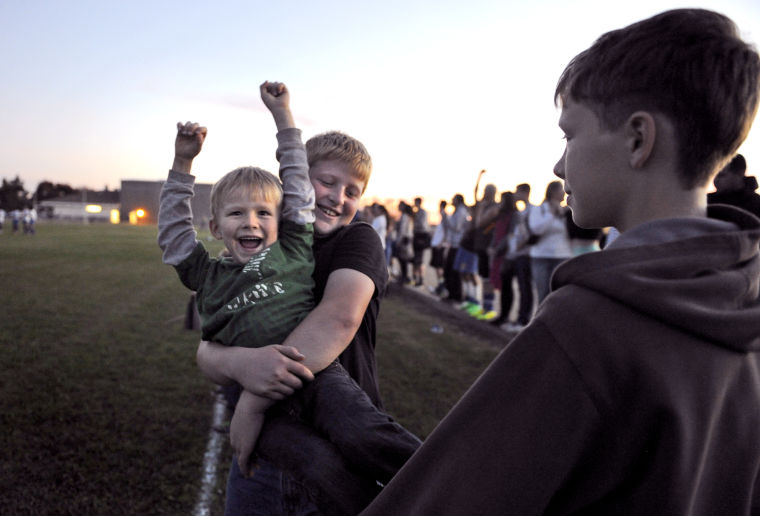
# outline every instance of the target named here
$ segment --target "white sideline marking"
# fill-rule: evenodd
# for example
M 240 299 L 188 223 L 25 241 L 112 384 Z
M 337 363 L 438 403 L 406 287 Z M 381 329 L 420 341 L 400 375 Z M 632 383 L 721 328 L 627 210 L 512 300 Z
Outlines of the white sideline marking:
M 221 394 L 216 394 L 213 409 L 212 423 L 209 432 L 207 446 L 204 456 L 200 494 L 193 514 L 196 516 L 210 516 L 210 505 L 213 498 L 213 491 L 217 481 L 217 477 L 219 460 L 224 440 L 228 436 L 213 429 L 223 424 L 226 410 L 226 405 Z

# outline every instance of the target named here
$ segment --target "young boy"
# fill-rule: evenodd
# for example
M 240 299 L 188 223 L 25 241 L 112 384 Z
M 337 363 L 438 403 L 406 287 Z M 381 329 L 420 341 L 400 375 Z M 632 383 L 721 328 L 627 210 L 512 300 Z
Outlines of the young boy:
M 314 193 L 309 177 L 306 153 L 289 108 L 289 93 L 283 84 L 265 82 L 261 87 L 261 98 L 274 117 L 278 132 L 281 185 L 274 175 L 254 167 L 244 167 L 231 171 L 213 186 L 211 195 L 212 215 L 209 228 L 216 238 L 224 241 L 229 257 L 217 260 L 211 258 L 201 243 L 196 240 L 189 203 L 194 179 L 190 174 L 192 160 L 200 152 L 207 130 L 195 124 L 178 124 L 174 164 L 161 193 L 159 216 L 159 244 L 164 251 L 164 262 L 175 266 L 184 285 L 197 292 L 197 301 L 201 317 L 203 338 L 231 346 L 259 347 L 284 341 L 290 332 L 313 308 L 312 254 Z M 319 416 L 321 410 L 333 410 L 328 405 L 309 407 L 317 428 L 336 444 L 348 462 L 361 473 L 386 483 L 419 444 L 419 440 L 374 407 L 366 394 L 351 382 L 326 380 L 325 375 L 349 376 L 337 363 L 324 370 L 310 388 L 328 390 L 308 399 L 327 404 L 338 403 L 352 409 L 346 409 L 366 431 L 346 435 L 347 425 Z M 231 438 L 241 470 L 245 472 L 264 419 L 264 413 L 274 402 L 269 399 L 246 392 L 245 408 L 236 407 L 231 428 Z
M 758 304 L 760 219 L 729 206 L 706 207 L 708 181 L 736 151 L 750 127 L 758 105 L 760 62 L 757 51 L 741 40 L 732 21 L 717 13 L 695 9 L 672 10 L 602 36 L 593 46 L 573 59 L 560 78 L 555 97 L 562 108 L 560 125 L 567 138 L 566 149 L 554 172 L 564 180 L 575 222 L 583 227 L 616 226 L 623 234 L 604 251 L 582 255 L 561 265 L 554 274 L 552 290 L 532 322 L 507 346 L 364 514 L 691 514 L 757 514 L 760 507 L 760 308 Z

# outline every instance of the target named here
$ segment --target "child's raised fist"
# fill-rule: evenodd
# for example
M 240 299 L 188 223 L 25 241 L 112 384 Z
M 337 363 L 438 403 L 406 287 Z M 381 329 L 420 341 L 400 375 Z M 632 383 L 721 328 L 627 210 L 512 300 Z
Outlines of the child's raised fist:
M 175 142 L 175 158 L 179 158 L 187 160 L 192 160 L 200 152 L 207 133 L 206 127 L 201 126 L 197 123 L 191 122 L 182 123 L 178 121 L 177 126 L 177 134 Z
M 260 91 L 262 100 L 269 110 L 272 111 L 275 109 L 289 108 L 289 93 L 287 88 L 284 83 L 278 82 L 272 82 L 266 81 L 260 85 Z

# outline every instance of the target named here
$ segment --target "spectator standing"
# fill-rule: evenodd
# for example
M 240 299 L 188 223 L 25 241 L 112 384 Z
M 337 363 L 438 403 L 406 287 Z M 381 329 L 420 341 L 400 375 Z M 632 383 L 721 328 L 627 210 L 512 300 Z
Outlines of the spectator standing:
M 11 211 L 12 227 L 13 234 L 16 234 L 19 230 L 19 223 L 21 214 L 19 210 L 15 209 Z
M 392 275 L 393 258 L 397 231 L 396 230 L 396 222 L 390 215 L 384 205 L 380 205 L 380 208 L 385 217 L 386 221 L 385 254 L 386 264 L 390 275 Z
M 371 224 L 380 238 L 384 250 L 386 248 L 387 224 L 387 215 L 382 206 L 378 203 L 373 203 L 371 206 L 371 216 L 372 214 Z
M 431 290 L 437 295 L 442 296 L 447 294 L 445 290 L 444 271 L 446 253 L 447 233 L 446 229 L 448 216 L 445 210 L 448 203 L 444 200 L 440 200 L 439 206 L 440 222 L 435 228 L 431 241 L 431 251 L 430 266 L 435 270 L 436 276 L 436 286 Z
M 400 214 L 396 227 L 396 241 L 394 245 L 395 255 L 399 263 L 400 270 L 399 282 L 403 285 L 410 284 L 408 267 L 413 258 L 414 254 L 412 245 L 413 233 L 413 211 L 411 206 L 404 201 L 400 201 L 398 207 Z
M 468 210 L 462 194 L 455 194 L 452 200 L 452 204 L 455 209 L 453 214 L 446 219 L 446 242 L 448 250 L 444 267 L 444 277 L 447 293 L 446 299 L 457 303 L 463 302 L 462 289 L 462 281 L 459 271 L 454 267 L 460 244 L 467 226 Z
M 499 213 L 499 204 L 496 200 L 497 187 L 489 183 L 484 189 L 483 196 L 472 209 L 472 220 L 475 233 L 473 248 L 477 255 L 477 285 L 480 285 L 479 307 L 467 311 L 473 316 L 480 320 L 491 321 L 499 315 L 494 309 L 495 291 L 490 279 L 491 265 L 491 257 L 488 251 L 493 238 L 496 220 Z
M 423 260 L 425 250 L 429 248 L 431 243 L 431 234 L 427 211 L 422 206 L 423 199 L 419 197 L 414 198 L 413 217 L 413 278 L 415 287 L 423 285 L 425 267 Z
M 30 207 L 28 214 L 28 225 L 27 223 L 28 229 L 27 228 L 28 234 L 35 234 L 36 230 L 37 211 L 34 207 Z
M 486 170 L 481 170 L 476 181 L 474 196 L 475 202 L 469 211 L 471 217 L 466 231 L 461 240 L 455 261 L 454 267 L 461 274 L 464 297 L 464 301 L 460 307 L 472 316 L 477 317 L 488 312 L 487 302 L 493 303 L 493 295 L 491 291 L 489 296 L 485 296 L 485 302 L 481 305 L 481 288 L 488 289 L 482 285 L 481 278 L 488 278 L 488 262 L 486 250 L 490 243 L 493 227 L 491 223 L 499 209 L 495 200 L 496 188 L 494 184 L 488 184 L 484 189 L 482 198 L 478 199 L 480 181 Z
M 0 208 L 0 235 L 3 231 L 3 227 L 6 215 L 6 213 L 4 209 Z
M 523 183 L 516 187 L 514 198 L 516 202 L 522 201 L 524 207 L 522 211 L 515 211 L 514 216 L 515 222 L 510 231 L 508 253 L 500 272 L 503 285 L 507 283 L 511 284 L 513 276 L 517 280 L 519 300 L 517 319 L 515 323 L 508 321 L 502 324 L 502 329 L 512 332 L 521 330 L 529 322 L 533 312 L 534 298 L 534 289 L 531 268 L 530 248 L 529 241 L 530 236 L 527 227 L 528 216 L 536 206 L 532 205 L 529 200 L 531 188 L 529 184 Z
M 539 239 L 530 248 L 531 268 L 533 279 L 537 287 L 538 303 L 539 305 L 550 291 L 550 282 L 552 273 L 560 263 L 573 256 L 566 225 L 565 212 L 567 208 L 561 205 L 565 195 L 561 181 L 552 181 L 547 187 L 544 202 L 530 213 L 528 220 L 528 230 Z
M 510 236 L 515 225 L 516 219 L 515 215 L 516 211 L 515 198 L 513 192 L 502 192 L 500 202 L 499 213 L 495 222 L 492 241 L 489 247 L 490 267 L 489 281 L 495 291 L 500 293 L 500 315 L 489 322 L 495 325 L 500 325 L 508 321 L 514 295 L 511 277 L 506 282 L 502 281 L 501 271 L 504 266 L 509 249 Z

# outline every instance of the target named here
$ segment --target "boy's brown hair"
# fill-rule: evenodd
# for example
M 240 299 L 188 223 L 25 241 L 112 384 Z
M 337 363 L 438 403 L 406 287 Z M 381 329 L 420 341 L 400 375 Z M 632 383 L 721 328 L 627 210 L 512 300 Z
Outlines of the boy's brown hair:
M 362 143 L 354 138 L 338 131 L 329 131 L 310 138 L 305 144 L 308 160 L 308 164 L 310 168 L 319 161 L 333 160 L 347 164 L 352 169 L 354 177 L 364 182 L 363 193 L 367 186 L 372 170 L 372 163 L 370 155 Z
M 262 198 L 269 202 L 273 202 L 279 207 L 282 200 L 282 187 L 278 178 L 273 174 L 261 168 L 247 166 L 249 167 L 240 167 L 226 174 L 213 185 L 210 195 L 211 199 L 212 217 L 217 218 L 219 211 L 230 192 L 242 188 L 247 189 L 250 195 Z
M 586 105 L 595 112 L 604 128 L 609 130 L 617 128 L 635 111 L 644 110 L 663 115 L 675 126 L 678 168 L 683 186 L 689 189 L 706 184 L 714 174 L 736 151 L 747 135 L 757 110 L 760 91 L 760 58 L 755 48 L 742 40 L 734 23 L 724 15 L 703 9 L 678 9 L 665 12 L 618 30 L 605 33 L 588 49 L 578 55 L 569 63 L 559 80 L 555 93 L 555 101 L 558 105 L 567 98 Z

